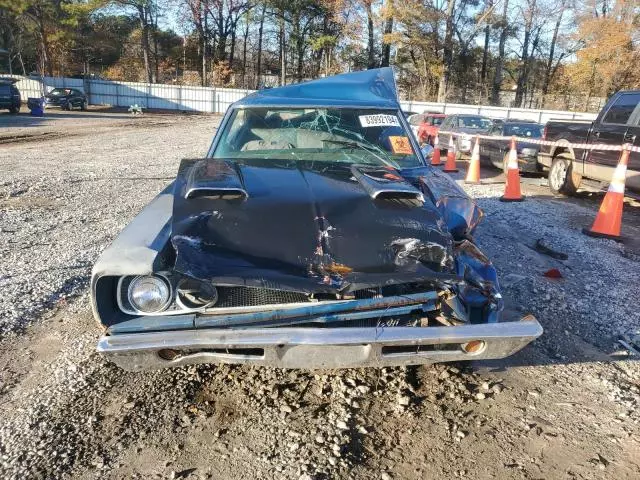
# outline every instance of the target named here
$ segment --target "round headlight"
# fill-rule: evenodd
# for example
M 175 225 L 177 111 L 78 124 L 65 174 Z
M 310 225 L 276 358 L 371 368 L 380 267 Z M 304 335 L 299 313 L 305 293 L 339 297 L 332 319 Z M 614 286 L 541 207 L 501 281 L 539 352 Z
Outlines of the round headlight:
M 186 309 L 197 309 L 206 308 L 214 305 L 218 299 L 218 292 L 215 286 L 207 282 L 202 282 L 194 279 L 184 278 L 178 282 L 176 289 L 176 303 Z
M 155 313 L 164 310 L 168 305 L 171 299 L 171 289 L 169 284 L 163 277 L 153 275 L 149 276 L 139 276 L 134 278 L 129 285 L 128 290 L 128 299 L 132 307 L 137 310 L 144 313 Z

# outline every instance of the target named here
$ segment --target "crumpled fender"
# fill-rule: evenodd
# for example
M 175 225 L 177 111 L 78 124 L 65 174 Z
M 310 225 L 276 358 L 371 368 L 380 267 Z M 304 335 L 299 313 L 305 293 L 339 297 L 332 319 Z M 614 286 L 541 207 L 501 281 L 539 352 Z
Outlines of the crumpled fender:
M 413 183 L 419 185 L 423 193 L 430 198 L 438 209 L 452 235 L 457 239 L 461 239 L 471 234 L 482 219 L 484 214 L 473 199 L 468 196 L 461 187 L 457 185 L 451 177 L 431 167 L 402 171 L 402 175 L 407 179 L 412 178 Z

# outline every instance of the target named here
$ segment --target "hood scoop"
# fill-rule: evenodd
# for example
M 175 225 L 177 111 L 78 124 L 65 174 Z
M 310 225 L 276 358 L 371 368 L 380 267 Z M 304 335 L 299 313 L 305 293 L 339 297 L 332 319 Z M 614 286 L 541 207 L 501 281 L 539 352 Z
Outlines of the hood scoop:
M 373 167 L 357 166 L 353 165 L 351 169 L 352 174 L 372 199 L 380 201 L 391 200 L 400 200 L 404 201 L 424 203 L 424 197 L 421 191 L 414 187 L 403 179 L 396 170 L 390 167 Z
M 244 186 L 241 175 L 232 163 L 221 160 L 204 159 L 202 160 L 196 160 L 189 169 L 182 193 L 185 199 L 205 198 L 231 200 L 235 200 L 240 199 L 244 200 L 248 198 L 248 194 Z

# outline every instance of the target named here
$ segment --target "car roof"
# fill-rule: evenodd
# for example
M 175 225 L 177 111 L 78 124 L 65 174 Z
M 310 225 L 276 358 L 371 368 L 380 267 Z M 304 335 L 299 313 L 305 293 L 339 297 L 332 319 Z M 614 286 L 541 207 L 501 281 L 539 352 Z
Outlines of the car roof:
M 0 77 L 0 84 L 9 85 L 11 85 L 16 83 L 21 79 L 9 77 Z
M 232 105 L 236 107 L 285 107 L 341 107 L 348 108 L 353 107 L 389 109 L 400 110 L 399 103 L 393 69 L 389 67 L 376 69 L 347 73 L 266 90 L 260 90 L 247 96 Z
M 502 121 L 505 125 L 508 124 L 526 124 L 531 125 L 542 126 L 542 124 L 541 123 L 530 120 L 529 120 L 507 119 Z

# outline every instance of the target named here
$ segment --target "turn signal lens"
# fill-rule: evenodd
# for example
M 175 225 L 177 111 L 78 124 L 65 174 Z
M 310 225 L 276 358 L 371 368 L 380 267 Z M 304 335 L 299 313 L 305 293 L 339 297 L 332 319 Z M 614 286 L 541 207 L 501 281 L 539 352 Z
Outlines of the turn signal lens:
M 486 345 L 484 341 L 480 340 L 473 340 L 462 345 L 462 350 L 466 353 L 471 354 L 475 354 L 479 353 L 484 350 Z

